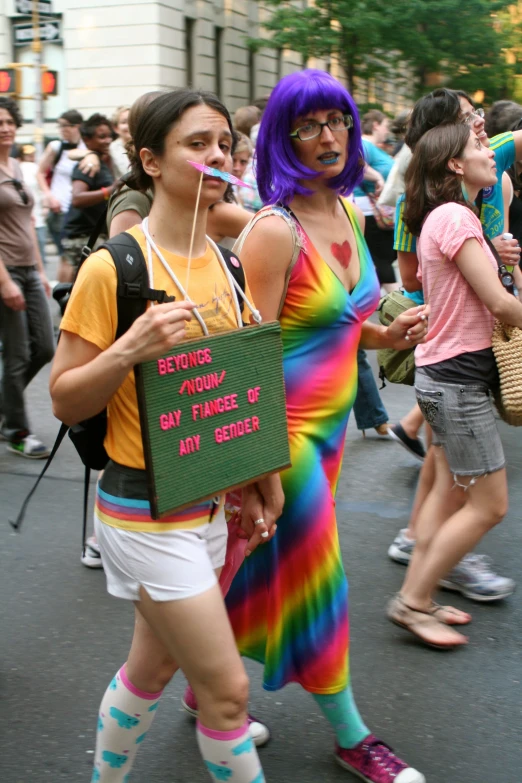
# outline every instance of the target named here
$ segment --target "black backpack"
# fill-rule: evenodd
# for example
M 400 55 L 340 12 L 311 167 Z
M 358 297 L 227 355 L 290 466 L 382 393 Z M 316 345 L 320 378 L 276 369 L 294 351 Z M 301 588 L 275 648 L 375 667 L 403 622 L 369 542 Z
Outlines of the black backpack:
M 148 300 L 160 303 L 174 301 L 174 297 L 168 296 L 164 290 L 157 290 L 149 288 L 148 270 L 140 245 L 131 234 L 124 232 L 111 239 L 100 247 L 108 250 L 113 258 L 117 273 L 117 302 L 118 324 L 115 340 L 122 336 L 137 318 L 145 312 Z M 91 470 L 102 471 L 110 460 L 104 446 L 107 424 L 107 411 L 105 409 L 93 417 L 71 427 L 62 423 L 51 452 L 37 480 L 24 501 L 16 520 L 9 520 L 14 530 L 19 530 L 24 518 L 28 504 L 51 463 L 67 432 L 85 466 L 82 545 L 85 552 L 90 476 Z M 231 274 L 243 292 L 245 291 L 245 276 L 243 268 L 236 257 L 227 249 L 220 246 L 220 250 Z M 74 283 L 56 285 L 52 295 L 59 303 L 63 315 L 70 296 Z M 92 240 L 94 232 L 84 250 L 78 271 L 90 253 L 96 237 Z

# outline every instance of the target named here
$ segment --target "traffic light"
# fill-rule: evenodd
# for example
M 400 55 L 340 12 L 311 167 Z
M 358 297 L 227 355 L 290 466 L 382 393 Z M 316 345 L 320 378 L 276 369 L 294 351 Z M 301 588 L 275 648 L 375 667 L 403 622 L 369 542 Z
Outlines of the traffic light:
M 42 94 L 45 99 L 49 96 L 56 96 L 58 93 L 58 72 L 56 71 L 46 70 L 42 72 Z
M 22 90 L 21 79 L 22 75 L 20 69 L 10 68 L 5 68 L 0 70 L 0 95 L 16 96 L 21 94 Z

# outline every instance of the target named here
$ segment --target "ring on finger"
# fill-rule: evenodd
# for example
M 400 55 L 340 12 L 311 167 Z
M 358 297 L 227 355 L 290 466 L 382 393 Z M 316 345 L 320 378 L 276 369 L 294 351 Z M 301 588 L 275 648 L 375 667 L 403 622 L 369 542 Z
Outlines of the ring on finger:
M 255 526 L 263 524 L 265 524 L 265 520 L 262 518 L 260 518 L 256 520 L 255 519 L 254 524 Z

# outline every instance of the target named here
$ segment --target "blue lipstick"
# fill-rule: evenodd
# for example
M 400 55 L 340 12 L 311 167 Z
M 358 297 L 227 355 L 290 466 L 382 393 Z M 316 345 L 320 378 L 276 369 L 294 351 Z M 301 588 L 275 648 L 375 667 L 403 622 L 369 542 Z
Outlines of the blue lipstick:
M 319 162 L 323 164 L 324 165 L 332 165 L 337 163 L 339 159 L 340 155 L 336 155 L 329 158 L 319 158 Z

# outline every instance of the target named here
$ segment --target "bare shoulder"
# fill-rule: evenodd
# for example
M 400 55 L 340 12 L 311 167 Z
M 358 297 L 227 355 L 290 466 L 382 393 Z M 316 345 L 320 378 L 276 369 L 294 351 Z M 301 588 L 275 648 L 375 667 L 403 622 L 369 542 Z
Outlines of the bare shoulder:
M 261 219 L 253 226 L 245 240 L 240 252 L 240 257 L 250 279 L 259 276 L 275 280 L 284 278 L 291 264 L 294 252 L 294 240 L 291 228 L 284 218 L 273 215 Z
M 285 219 L 276 215 L 271 215 L 261 219 L 253 226 L 244 243 L 242 257 L 245 252 L 248 254 L 257 250 L 262 250 L 268 261 L 272 259 L 278 262 L 285 261 L 289 265 L 293 254 L 293 235 L 290 227 Z
M 287 275 L 294 255 L 294 232 L 286 217 L 270 214 L 259 219 L 251 228 L 239 253 L 254 300 L 264 320 L 278 319 Z

